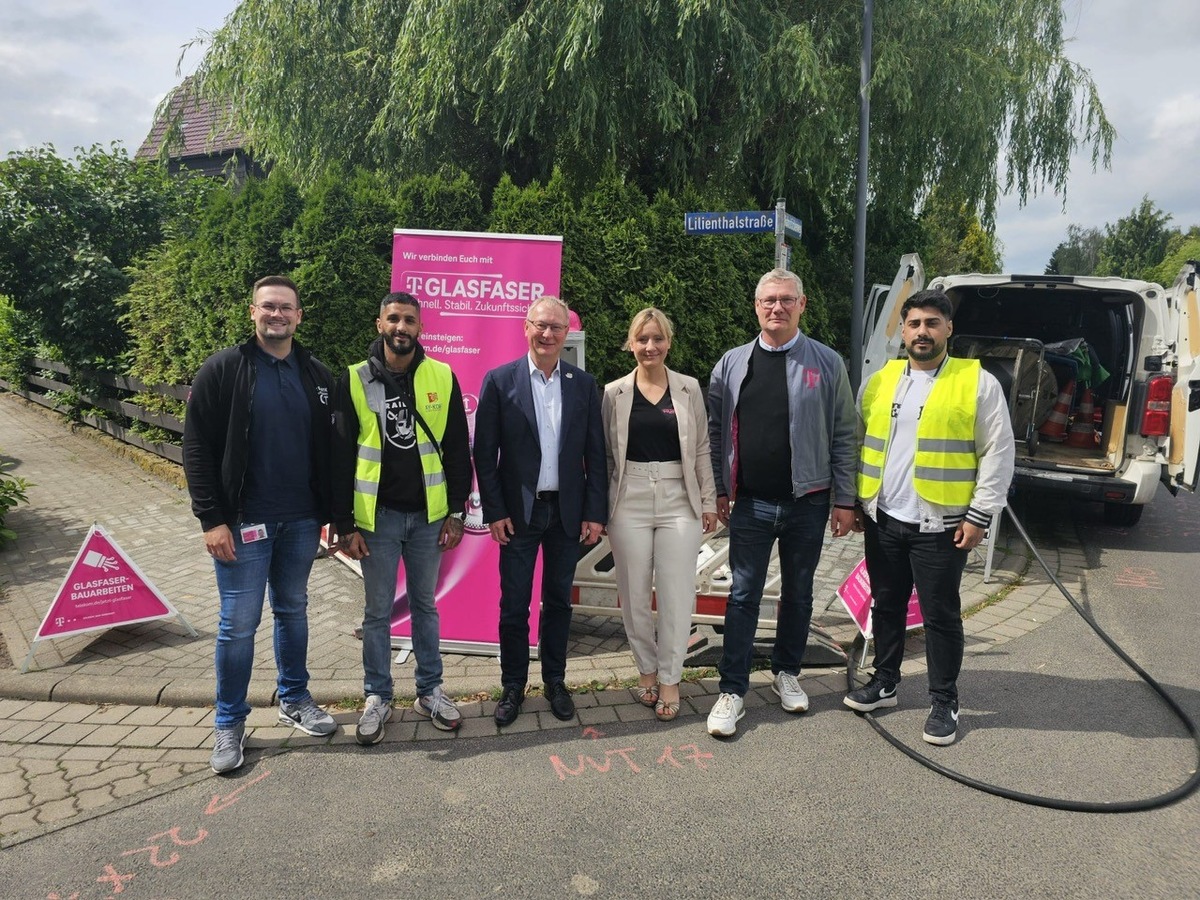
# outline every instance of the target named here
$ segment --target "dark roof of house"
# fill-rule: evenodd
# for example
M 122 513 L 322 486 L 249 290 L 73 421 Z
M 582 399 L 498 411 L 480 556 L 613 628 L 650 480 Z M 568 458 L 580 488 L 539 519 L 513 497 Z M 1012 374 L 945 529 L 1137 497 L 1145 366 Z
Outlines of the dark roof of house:
M 168 148 L 168 156 L 173 159 L 209 156 L 245 148 L 245 137 L 228 126 L 232 105 L 230 101 L 215 102 L 195 97 L 191 89 L 191 79 L 187 78 L 173 93 L 166 114 L 157 116 L 151 131 L 135 154 L 136 158 L 158 158 L 171 122 L 178 122 L 178 131 L 181 139 Z

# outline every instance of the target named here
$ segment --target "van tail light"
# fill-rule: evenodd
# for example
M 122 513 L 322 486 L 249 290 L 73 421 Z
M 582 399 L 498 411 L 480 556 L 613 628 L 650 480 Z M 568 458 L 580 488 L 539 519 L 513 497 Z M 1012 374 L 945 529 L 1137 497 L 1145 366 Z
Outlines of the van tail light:
M 1170 405 L 1173 382 L 1172 376 L 1158 375 L 1150 378 L 1148 382 L 1147 396 L 1142 420 L 1141 435 L 1149 437 L 1161 437 L 1169 434 L 1170 416 Z

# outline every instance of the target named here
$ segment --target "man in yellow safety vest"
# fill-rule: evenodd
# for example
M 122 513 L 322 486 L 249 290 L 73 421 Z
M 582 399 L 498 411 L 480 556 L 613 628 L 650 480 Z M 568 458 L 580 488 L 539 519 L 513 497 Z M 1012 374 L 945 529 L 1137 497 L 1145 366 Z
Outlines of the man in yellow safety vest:
M 366 360 L 349 367 L 340 380 L 334 403 L 335 438 L 333 514 L 341 551 L 361 564 L 366 598 L 363 624 L 364 708 L 355 736 L 363 746 L 380 742 L 390 715 L 394 684 L 390 669 L 391 630 L 399 564 L 403 559 L 416 669 L 416 699 L 413 710 L 443 731 L 457 730 L 462 716 L 443 689 L 435 590 L 442 554 L 460 544 L 464 529 L 464 511 L 472 480 L 468 428 L 461 390 L 449 366 L 426 355 L 418 339 L 422 330 L 419 301 L 408 293 L 390 293 L 383 298 L 376 324 L 380 336 L 372 343 Z
M 844 697 L 846 707 L 862 712 L 895 705 L 903 655 L 907 606 L 915 584 L 924 623 L 931 709 L 922 736 L 927 743 L 944 746 L 955 741 L 958 719 L 957 681 L 963 658 L 964 638 L 960 606 L 960 582 L 969 551 L 982 541 L 994 515 L 1004 508 L 1014 465 L 1014 440 L 1006 400 L 998 381 L 975 360 L 950 358 L 947 345 L 953 330 L 951 298 L 937 290 L 914 293 L 901 307 L 902 335 L 908 358 L 890 361 L 863 385 L 858 402 L 861 442 L 857 487 L 859 508 L 855 527 L 865 532 L 866 561 L 873 599 L 874 673 L 868 684 Z

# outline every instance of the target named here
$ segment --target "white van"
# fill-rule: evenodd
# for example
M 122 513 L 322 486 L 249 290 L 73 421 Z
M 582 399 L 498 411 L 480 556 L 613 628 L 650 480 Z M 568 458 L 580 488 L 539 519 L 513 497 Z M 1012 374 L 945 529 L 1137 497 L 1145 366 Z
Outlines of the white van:
M 1008 395 L 1017 443 L 1015 484 L 1019 492 L 1054 492 L 1103 503 L 1107 523 L 1128 526 L 1137 522 L 1161 479 L 1174 494 L 1181 486 L 1195 491 L 1200 460 L 1200 308 L 1197 303 L 1197 262 L 1189 262 L 1169 290 L 1145 281 L 1106 277 L 962 274 L 932 278 L 927 286 L 945 291 L 954 305 L 951 355 L 979 357 L 985 368 L 997 376 Z M 900 310 L 905 299 L 926 286 L 924 267 L 916 253 L 904 257 L 891 289 L 874 291 L 865 311 L 862 381 L 891 359 L 902 356 Z M 1094 425 L 1087 420 L 1086 399 L 1093 401 Z

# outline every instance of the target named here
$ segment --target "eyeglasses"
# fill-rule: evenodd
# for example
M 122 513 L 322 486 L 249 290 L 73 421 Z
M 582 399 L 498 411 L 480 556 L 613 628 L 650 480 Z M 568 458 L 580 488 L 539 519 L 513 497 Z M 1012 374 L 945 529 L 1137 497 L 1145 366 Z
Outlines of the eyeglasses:
M 292 305 L 279 305 L 272 303 L 267 303 L 263 304 L 253 304 L 258 309 L 268 315 L 282 314 L 286 316 L 290 316 L 296 312 L 299 307 Z
M 794 309 L 799 302 L 799 298 L 793 297 L 787 297 L 781 298 L 777 297 L 775 298 L 761 298 L 757 300 L 758 305 L 765 309 L 769 309 L 776 305 L 786 310 Z
M 529 325 L 537 332 L 549 331 L 556 336 L 567 332 L 568 326 L 559 323 L 541 322 L 535 322 L 531 320 L 526 320 Z

